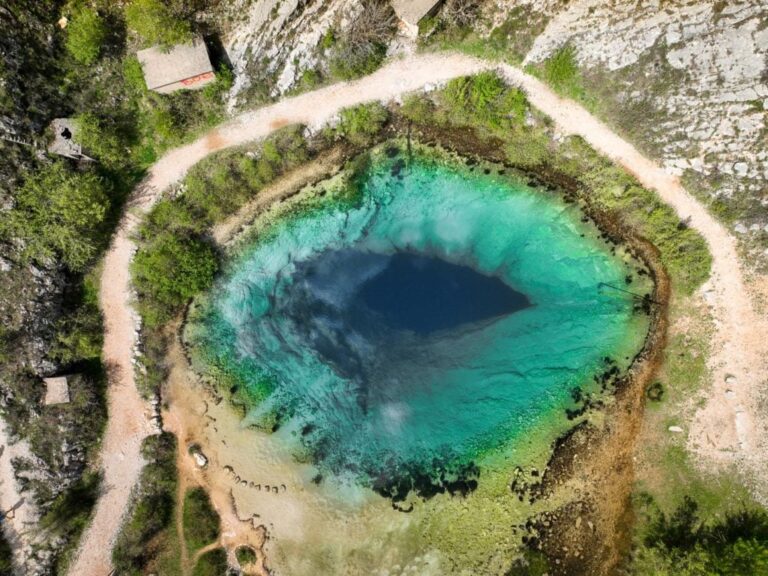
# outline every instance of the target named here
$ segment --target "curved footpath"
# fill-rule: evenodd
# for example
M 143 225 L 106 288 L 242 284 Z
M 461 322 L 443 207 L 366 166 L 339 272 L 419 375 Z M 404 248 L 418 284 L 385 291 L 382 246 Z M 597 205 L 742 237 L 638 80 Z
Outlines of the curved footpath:
M 139 327 L 132 303 L 129 266 L 136 247 L 132 239 L 142 218 L 170 185 L 180 181 L 191 167 L 212 152 L 265 137 L 284 125 L 301 123 L 318 128 L 345 107 L 376 100 L 388 101 L 405 93 L 493 67 L 526 92 L 532 105 L 551 117 L 563 133 L 580 135 L 592 146 L 630 171 L 646 186 L 653 189 L 707 239 L 715 261 L 707 293 L 718 322 L 718 341 L 713 354 L 714 394 L 691 436 L 692 447 L 719 460 L 740 457 L 745 459 L 757 449 L 754 421 L 749 411 L 756 404 L 747 383 L 765 375 L 768 341 L 765 323 L 753 311 L 741 275 L 735 241 L 678 182 L 574 102 L 561 99 L 539 81 L 511 66 L 500 65 L 453 53 L 411 56 L 391 63 L 365 78 L 316 90 L 237 116 L 190 144 L 168 152 L 154 166 L 134 193 L 104 261 L 100 297 L 105 323 L 104 360 L 110 375 L 108 407 L 109 418 L 101 450 L 103 488 L 91 523 L 84 534 L 78 554 L 69 571 L 70 576 L 107 576 L 111 569 L 111 553 L 132 489 L 136 486 L 143 464 L 139 447 L 146 436 L 157 431 L 151 423 L 151 408 L 142 400 L 136 388 L 133 362 Z M 735 376 L 741 387 L 730 392 L 725 405 L 725 377 Z

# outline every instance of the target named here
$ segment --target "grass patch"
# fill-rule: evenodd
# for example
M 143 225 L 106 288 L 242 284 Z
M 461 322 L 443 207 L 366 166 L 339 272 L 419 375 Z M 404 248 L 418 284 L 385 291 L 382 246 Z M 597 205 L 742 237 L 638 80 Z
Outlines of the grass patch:
M 118 573 L 131 576 L 138 576 L 146 573 L 146 568 L 168 553 L 169 544 L 174 541 L 169 535 L 174 532 L 172 524 L 175 505 L 175 496 L 177 480 L 176 461 L 176 439 L 172 434 L 164 433 L 159 436 L 151 436 L 146 439 L 143 448 L 143 454 L 148 463 L 142 472 L 141 478 L 133 495 L 129 514 L 118 536 L 112 555 L 114 566 Z M 180 553 L 174 553 L 175 558 L 180 558 Z
M 561 95 L 585 103 L 587 99 L 582 76 L 575 55 L 575 49 L 570 45 L 566 45 L 558 50 L 551 56 L 538 65 L 528 67 L 527 71 L 539 77 Z
M 217 540 L 219 535 L 219 516 L 213 507 L 206 491 L 200 487 L 187 491 L 184 498 L 183 513 L 184 536 L 190 554 Z

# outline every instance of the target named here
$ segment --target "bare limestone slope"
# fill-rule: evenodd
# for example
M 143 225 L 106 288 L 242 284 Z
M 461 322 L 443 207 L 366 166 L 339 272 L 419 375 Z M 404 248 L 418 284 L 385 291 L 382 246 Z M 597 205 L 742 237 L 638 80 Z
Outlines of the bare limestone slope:
M 143 464 L 139 451 L 141 440 L 152 431 L 146 407 L 136 389 L 132 359 L 137 337 L 135 314 L 132 307 L 129 267 L 135 247 L 132 237 L 141 218 L 171 184 L 179 181 L 193 165 L 212 152 L 264 137 L 281 126 L 292 123 L 320 126 L 343 108 L 367 101 L 389 100 L 401 94 L 495 66 L 489 63 L 457 54 L 445 53 L 412 57 L 393 62 L 373 74 L 355 82 L 334 85 L 240 115 L 192 143 L 169 152 L 154 165 L 145 181 L 135 192 L 105 260 L 101 286 L 101 299 L 106 325 L 104 358 L 112 373 L 109 389 L 109 420 L 102 448 L 104 488 L 76 559 L 68 572 L 73 576 L 102 576 L 109 572 L 114 541 Z M 742 412 L 736 420 L 724 414 L 723 429 L 734 431 L 723 438 L 734 443 L 735 457 L 748 467 L 765 463 L 765 446 L 759 444 L 753 434 L 759 429 L 751 382 L 758 383 L 765 375 L 764 359 L 768 357 L 765 321 L 756 316 L 744 286 L 733 237 L 706 212 L 705 208 L 684 190 L 675 177 L 656 165 L 577 104 L 558 97 L 544 85 L 513 66 L 501 66 L 502 74 L 526 91 L 532 104 L 549 116 L 564 133 L 581 135 L 593 146 L 635 174 L 647 186 L 654 189 L 707 239 L 714 256 L 713 273 L 710 283 L 713 311 L 718 320 L 718 339 L 724 344 L 715 351 L 716 378 L 732 373 L 745 383 L 735 401 Z

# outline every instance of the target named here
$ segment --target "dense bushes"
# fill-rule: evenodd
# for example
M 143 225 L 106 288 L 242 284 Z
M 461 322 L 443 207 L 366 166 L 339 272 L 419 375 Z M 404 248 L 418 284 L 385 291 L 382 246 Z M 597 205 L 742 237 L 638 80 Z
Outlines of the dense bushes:
M 102 44 L 107 36 L 107 29 L 102 19 L 96 11 L 87 7 L 81 7 L 75 11 L 67 28 L 66 47 L 70 54 L 80 63 L 86 65 L 92 64 L 99 56 Z
M 340 121 L 337 132 L 352 142 L 359 145 L 364 145 L 370 143 L 372 139 L 381 129 L 388 119 L 389 114 L 386 108 L 378 102 L 368 104 L 364 104 L 342 110 L 340 114 Z
M 177 233 L 168 232 L 154 238 L 137 254 L 133 264 L 133 278 L 139 294 L 143 296 L 150 296 L 152 304 L 143 308 L 146 322 L 152 326 L 169 319 L 169 315 L 178 310 L 188 299 L 211 286 L 218 265 L 214 252 L 211 246 L 199 237 L 192 235 L 181 236 Z
M 191 36 L 191 30 L 189 24 L 172 11 L 162 0 L 131 0 L 130 4 L 125 8 L 125 17 L 128 27 L 142 38 L 146 45 L 160 44 L 168 46 L 189 40 Z
M 142 472 L 138 490 L 134 495 L 130 514 L 122 528 L 114 548 L 112 556 L 116 572 L 124 576 L 137 576 L 144 573 L 143 569 L 158 551 L 158 546 L 149 546 L 150 542 L 171 524 L 174 510 L 177 475 L 175 462 L 176 440 L 172 434 L 164 433 L 159 436 L 150 436 L 145 441 L 143 454 L 148 463 Z
M 185 494 L 183 509 L 183 516 L 184 534 L 189 552 L 192 553 L 217 540 L 219 533 L 219 517 L 212 505 L 207 492 L 202 488 L 194 488 Z
M 0 220 L 0 237 L 10 242 L 23 243 L 23 254 L 30 259 L 39 261 L 60 258 L 71 270 L 80 271 L 92 262 L 105 240 L 105 231 L 103 225 L 109 207 L 108 188 L 104 180 L 93 171 L 73 172 L 62 162 L 55 162 L 28 175 L 16 194 L 14 208 Z
M 508 87 L 496 73 L 490 71 L 471 76 L 457 78 L 449 82 L 441 95 L 441 101 L 448 111 L 450 122 L 455 123 L 465 123 L 478 125 L 492 132 L 506 131 L 519 125 L 528 107 L 524 94 L 515 88 Z
M 768 574 L 768 515 L 762 509 L 744 510 L 727 513 L 724 518 L 708 523 L 700 519 L 697 503 L 687 496 L 672 514 L 658 513 L 649 526 L 644 539 L 644 548 L 637 550 L 633 570 L 637 575 L 672 576 L 740 576 L 748 574 Z

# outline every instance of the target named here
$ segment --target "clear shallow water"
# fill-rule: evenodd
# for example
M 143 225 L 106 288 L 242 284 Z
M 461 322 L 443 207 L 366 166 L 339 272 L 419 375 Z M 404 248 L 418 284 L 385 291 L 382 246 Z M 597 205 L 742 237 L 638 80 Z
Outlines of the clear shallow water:
M 621 359 L 639 348 L 644 324 L 633 317 L 631 300 L 597 291 L 599 282 L 621 285 L 633 270 L 598 239 L 595 227 L 581 222 L 582 214 L 553 196 L 520 183 L 418 158 L 400 171 L 395 160 L 379 158 L 368 171 L 355 205 L 330 204 L 284 218 L 232 262 L 229 273 L 222 279 L 192 325 L 192 344 L 221 372 L 228 373 L 249 403 L 248 421 L 277 429 L 275 440 L 289 445 L 297 456 L 311 459 L 323 474 L 331 473 L 361 482 L 399 500 L 412 489 L 426 496 L 442 491 L 466 493 L 476 487 L 481 471 L 474 463 L 485 452 L 514 442 L 532 425 L 543 425 L 572 406 L 571 389 L 587 384 L 604 366 L 604 357 Z

